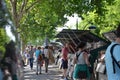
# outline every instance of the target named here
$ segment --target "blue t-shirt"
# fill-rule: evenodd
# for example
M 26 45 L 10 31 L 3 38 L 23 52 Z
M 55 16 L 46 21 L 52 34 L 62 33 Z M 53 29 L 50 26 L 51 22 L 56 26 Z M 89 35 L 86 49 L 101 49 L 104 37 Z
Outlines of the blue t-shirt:
M 105 55 L 105 60 L 106 68 L 108 79 L 109 80 L 120 80 L 120 71 L 119 67 L 115 64 L 115 69 L 116 73 L 114 75 L 113 69 L 112 60 L 110 50 L 112 46 L 112 45 L 116 44 L 116 42 L 112 42 L 107 49 Z M 117 61 L 120 61 L 120 45 L 116 45 L 113 50 L 113 55 Z M 117 42 L 117 44 L 118 44 L 118 43 Z
M 36 50 L 35 53 L 37 59 L 38 57 L 41 53 L 41 51 L 40 50 Z

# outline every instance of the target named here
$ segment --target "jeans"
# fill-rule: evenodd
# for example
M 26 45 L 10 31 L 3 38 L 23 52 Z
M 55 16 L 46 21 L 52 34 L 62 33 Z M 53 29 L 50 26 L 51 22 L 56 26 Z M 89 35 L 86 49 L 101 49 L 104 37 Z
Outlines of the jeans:
M 37 59 L 37 62 L 36 73 L 39 73 L 37 72 L 41 73 L 42 69 L 41 70 L 42 66 L 42 61 L 38 61 Z
M 56 66 L 58 63 L 59 58 L 56 58 L 55 63 Z
M 49 60 L 46 56 L 45 58 L 45 71 L 47 74 L 48 70 Z
M 33 60 L 35 59 L 31 58 L 29 59 L 30 63 L 30 68 L 33 69 Z

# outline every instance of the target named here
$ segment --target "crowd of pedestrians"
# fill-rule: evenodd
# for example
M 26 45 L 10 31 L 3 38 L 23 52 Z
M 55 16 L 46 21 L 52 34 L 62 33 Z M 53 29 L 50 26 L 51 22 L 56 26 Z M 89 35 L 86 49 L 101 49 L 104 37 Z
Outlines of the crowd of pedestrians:
M 72 58 L 72 60 L 70 59 L 69 54 L 71 52 L 70 48 L 70 44 L 68 43 L 64 44 L 64 46 L 60 49 L 58 50 L 58 54 L 55 58 L 54 53 L 55 52 L 52 46 L 44 46 L 46 47 L 38 46 L 37 47 L 31 46 L 27 46 L 24 51 L 23 54 L 23 58 L 24 66 L 29 66 L 31 70 L 33 70 L 34 62 L 35 60 L 36 64 L 36 75 L 41 74 L 42 74 L 42 67 L 45 67 L 45 73 L 48 73 L 49 69 L 49 67 L 48 67 L 51 63 L 57 65 L 58 65 L 59 61 L 61 62 L 60 68 L 62 72 L 62 74 L 61 78 L 62 78 L 65 80 L 69 80 L 68 70 L 71 65 L 72 66 L 75 68 L 71 68 L 74 70 L 69 70 L 73 72 L 72 73 L 71 79 L 74 80 L 103 80 L 99 78 L 101 77 L 99 76 L 104 76 L 104 80 L 120 80 L 120 58 L 119 54 L 120 50 L 120 25 L 119 25 L 116 31 L 116 33 L 117 37 L 115 41 L 114 41 L 109 45 L 107 49 L 100 51 L 99 52 L 98 56 L 96 59 L 96 66 L 93 66 L 92 73 L 90 69 L 91 65 L 89 59 L 90 55 L 88 51 L 86 51 L 87 47 L 87 42 L 82 41 L 78 43 L 76 51 L 73 55 Z M 7 78 L 9 78 L 9 80 L 12 80 L 13 76 L 15 79 L 16 75 L 16 70 L 14 64 L 15 66 L 17 61 L 15 54 L 14 57 L 9 54 L 11 53 L 13 56 L 14 52 L 7 52 L 5 56 L 1 62 L 2 63 L 7 66 L 4 67 L 4 72 L 0 67 L 0 80 Z M 95 74 L 94 75 L 94 79 L 92 78 L 91 77 L 92 74 Z M 12 51 L 10 50 L 9 49 L 9 47 L 6 47 L 6 49 L 8 49 L 8 51 Z M 6 74 L 9 77 L 5 77 Z M 9 46 L 11 46 L 10 44 Z M 10 64 L 11 63 L 13 64 Z M 70 63 L 70 66 L 69 65 Z
M 36 75 L 41 74 L 42 74 L 42 69 L 43 63 L 45 68 L 45 73 L 49 72 L 48 71 L 48 65 L 51 63 L 55 63 L 53 55 L 53 51 L 54 52 L 51 46 L 44 46 L 46 47 L 38 46 L 37 47 L 31 46 L 27 46 L 24 51 L 23 54 L 24 62 L 24 66 L 28 66 L 29 65 L 31 70 L 33 70 L 33 68 L 34 64 L 32 63 L 36 62 Z
M 120 80 L 120 58 L 119 54 L 120 50 L 120 25 L 118 25 L 118 27 L 116 31 L 116 33 L 117 37 L 115 41 L 113 41 L 107 49 L 104 49 L 100 51 L 98 51 L 98 57 L 96 57 L 96 62 L 93 62 L 98 64 L 94 65 L 93 66 L 91 69 L 91 65 L 89 61 L 90 57 L 89 59 L 90 55 L 89 52 L 86 52 L 87 47 L 86 42 L 82 41 L 78 44 L 77 49 L 77 50 L 74 55 L 73 59 L 73 64 L 70 65 L 74 67 L 72 71 L 73 71 L 72 78 L 74 80 L 104 80 L 102 79 L 107 80 Z M 63 71 L 63 73 L 62 77 L 64 80 L 68 80 L 68 76 L 67 71 L 69 63 L 69 61 L 68 63 L 69 59 L 68 55 L 70 51 L 69 48 L 70 48 L 69 44 L 65 44 L 63 48 L 61 49 L 62 51 L 59 50 L 58 52 L 59 52 L 57 57 L 56 58 L 56 65 L 60 58 L 61 60 L 61 64 L 60 69 L 64 70 Z M 70 62 L 71 64 L 72 62 L 72 61 Z M 61 52 L 61 57 L 60 55 Z M 112 51 L 111 49 L 112 47 Z M 95 76 L 92 76 L 93 75 Z
M 44 46 L 46 47 L 38 46 L 37 47 L 31 46 L 27 46 L 24 51 L 23 54 L 23 58 L 24 66 L 29 66 L 31 70 L 33 70 L 34 62 L 36 62 L 36 75 L 42 74 L 42 67 L 46 68 L 45 69 L 45 73 L 48 73 L 49 69 L 49 67 L 48 67 L 51 63 L 57 65 L 58 65 L 59 62 L 61 62 L 60 68 L 62 73 L 61 79 L 62 78 L 65 80 L 69 80 L 69 75 L 67 74 L 71 73 L 71 79 L 74 80 L 103 80 L 100 78 L 104 77 L 104 80 L 120 80 L 120 58 L 119 54 L 120 50 L 120 25 L 119 25 L 116 31 L 117 38 L 116 39 L 116 40 L 111 43 L 108 47 L 109 48 L 99 51 L 98 56 L 95 63 L 98 63 L 92 67 L 94 67 L 93 69 L 89 68 L 91 67 L 91 65 L 89 60 L 90 54 L 87 50 L 87 42 L 82 41 L 78 43 L 76 50 L 72 57 L 72 60 L 69 56 L 70 51 L 71 52 L 70 48 L 70 44 L 68 43 L 64 44 L 64 46 L 60 49 L 58 50 L 58 54 L 55 58 L 54 53 L 55 52 L 52 46 Z M 10 79 L 8 80 L 16 79 L 16 66 L 12 66 L 15 65 L 16 65 L 17 56 L 16 58 L 14 52 L 6 52 L 6 53 L 5 57 L 1 60 L 1 64 L 2 62 L 5 66 L 3 71 L 0 67 L 0 80 L 4 79 L 6 80 Z M 9 47 L 12 45 L 10 44 L 5 48 L 9 50 L 7 51 L 11 51 Z M 94 75 L 94 78 L 91 78 L 92 74 Z M 9 54 L 14 54 L 14 57 Z M 70 68 L 71 66 L 74 68 Z M 68 70 L 69 69 L 69 72 Z M 70 70 L 71 69 L 73 70 Z M 73 72 L 70 72 L 71 71 Z

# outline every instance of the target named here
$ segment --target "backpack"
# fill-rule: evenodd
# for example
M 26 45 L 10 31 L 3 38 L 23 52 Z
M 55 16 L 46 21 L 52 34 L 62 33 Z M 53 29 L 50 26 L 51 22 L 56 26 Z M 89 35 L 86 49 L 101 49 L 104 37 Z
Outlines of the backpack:
M 42 61 L 43 59 L 43 58 L 42 54 L 39 54 L 38 59 L 38 61 Z
M 115 44 L 111 47 L 110 51 L 112 60 L 113 70 L 114 75 L 115 73 L 115 62 L 120 69 L 120 65 L 117 61 L 113 55 L 113 50 L 116 45 L 120 45 L 120 44 Z
M 37 57 L 38 61 L 42 61 L 43 59 L 43 57 L 41 51 L 39 53 L 38 59 Z

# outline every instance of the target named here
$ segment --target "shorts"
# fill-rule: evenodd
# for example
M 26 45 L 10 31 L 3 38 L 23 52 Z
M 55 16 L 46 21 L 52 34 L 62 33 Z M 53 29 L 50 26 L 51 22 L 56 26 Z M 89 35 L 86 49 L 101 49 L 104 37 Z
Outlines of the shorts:
M 78 72 L 81 71 L 86 71 L 88 80 L 90 77 L 90 73 L 88 68 L 86 64 L 76 64 L 76 66 L 74 70 L 73 77 L 73 78 L 78 79 L 79 79 L 79 77 Z
M 67 69 L 68 67 L 68 60 L 66 60 L 62 59 L 62 67 L 63 69 Z

